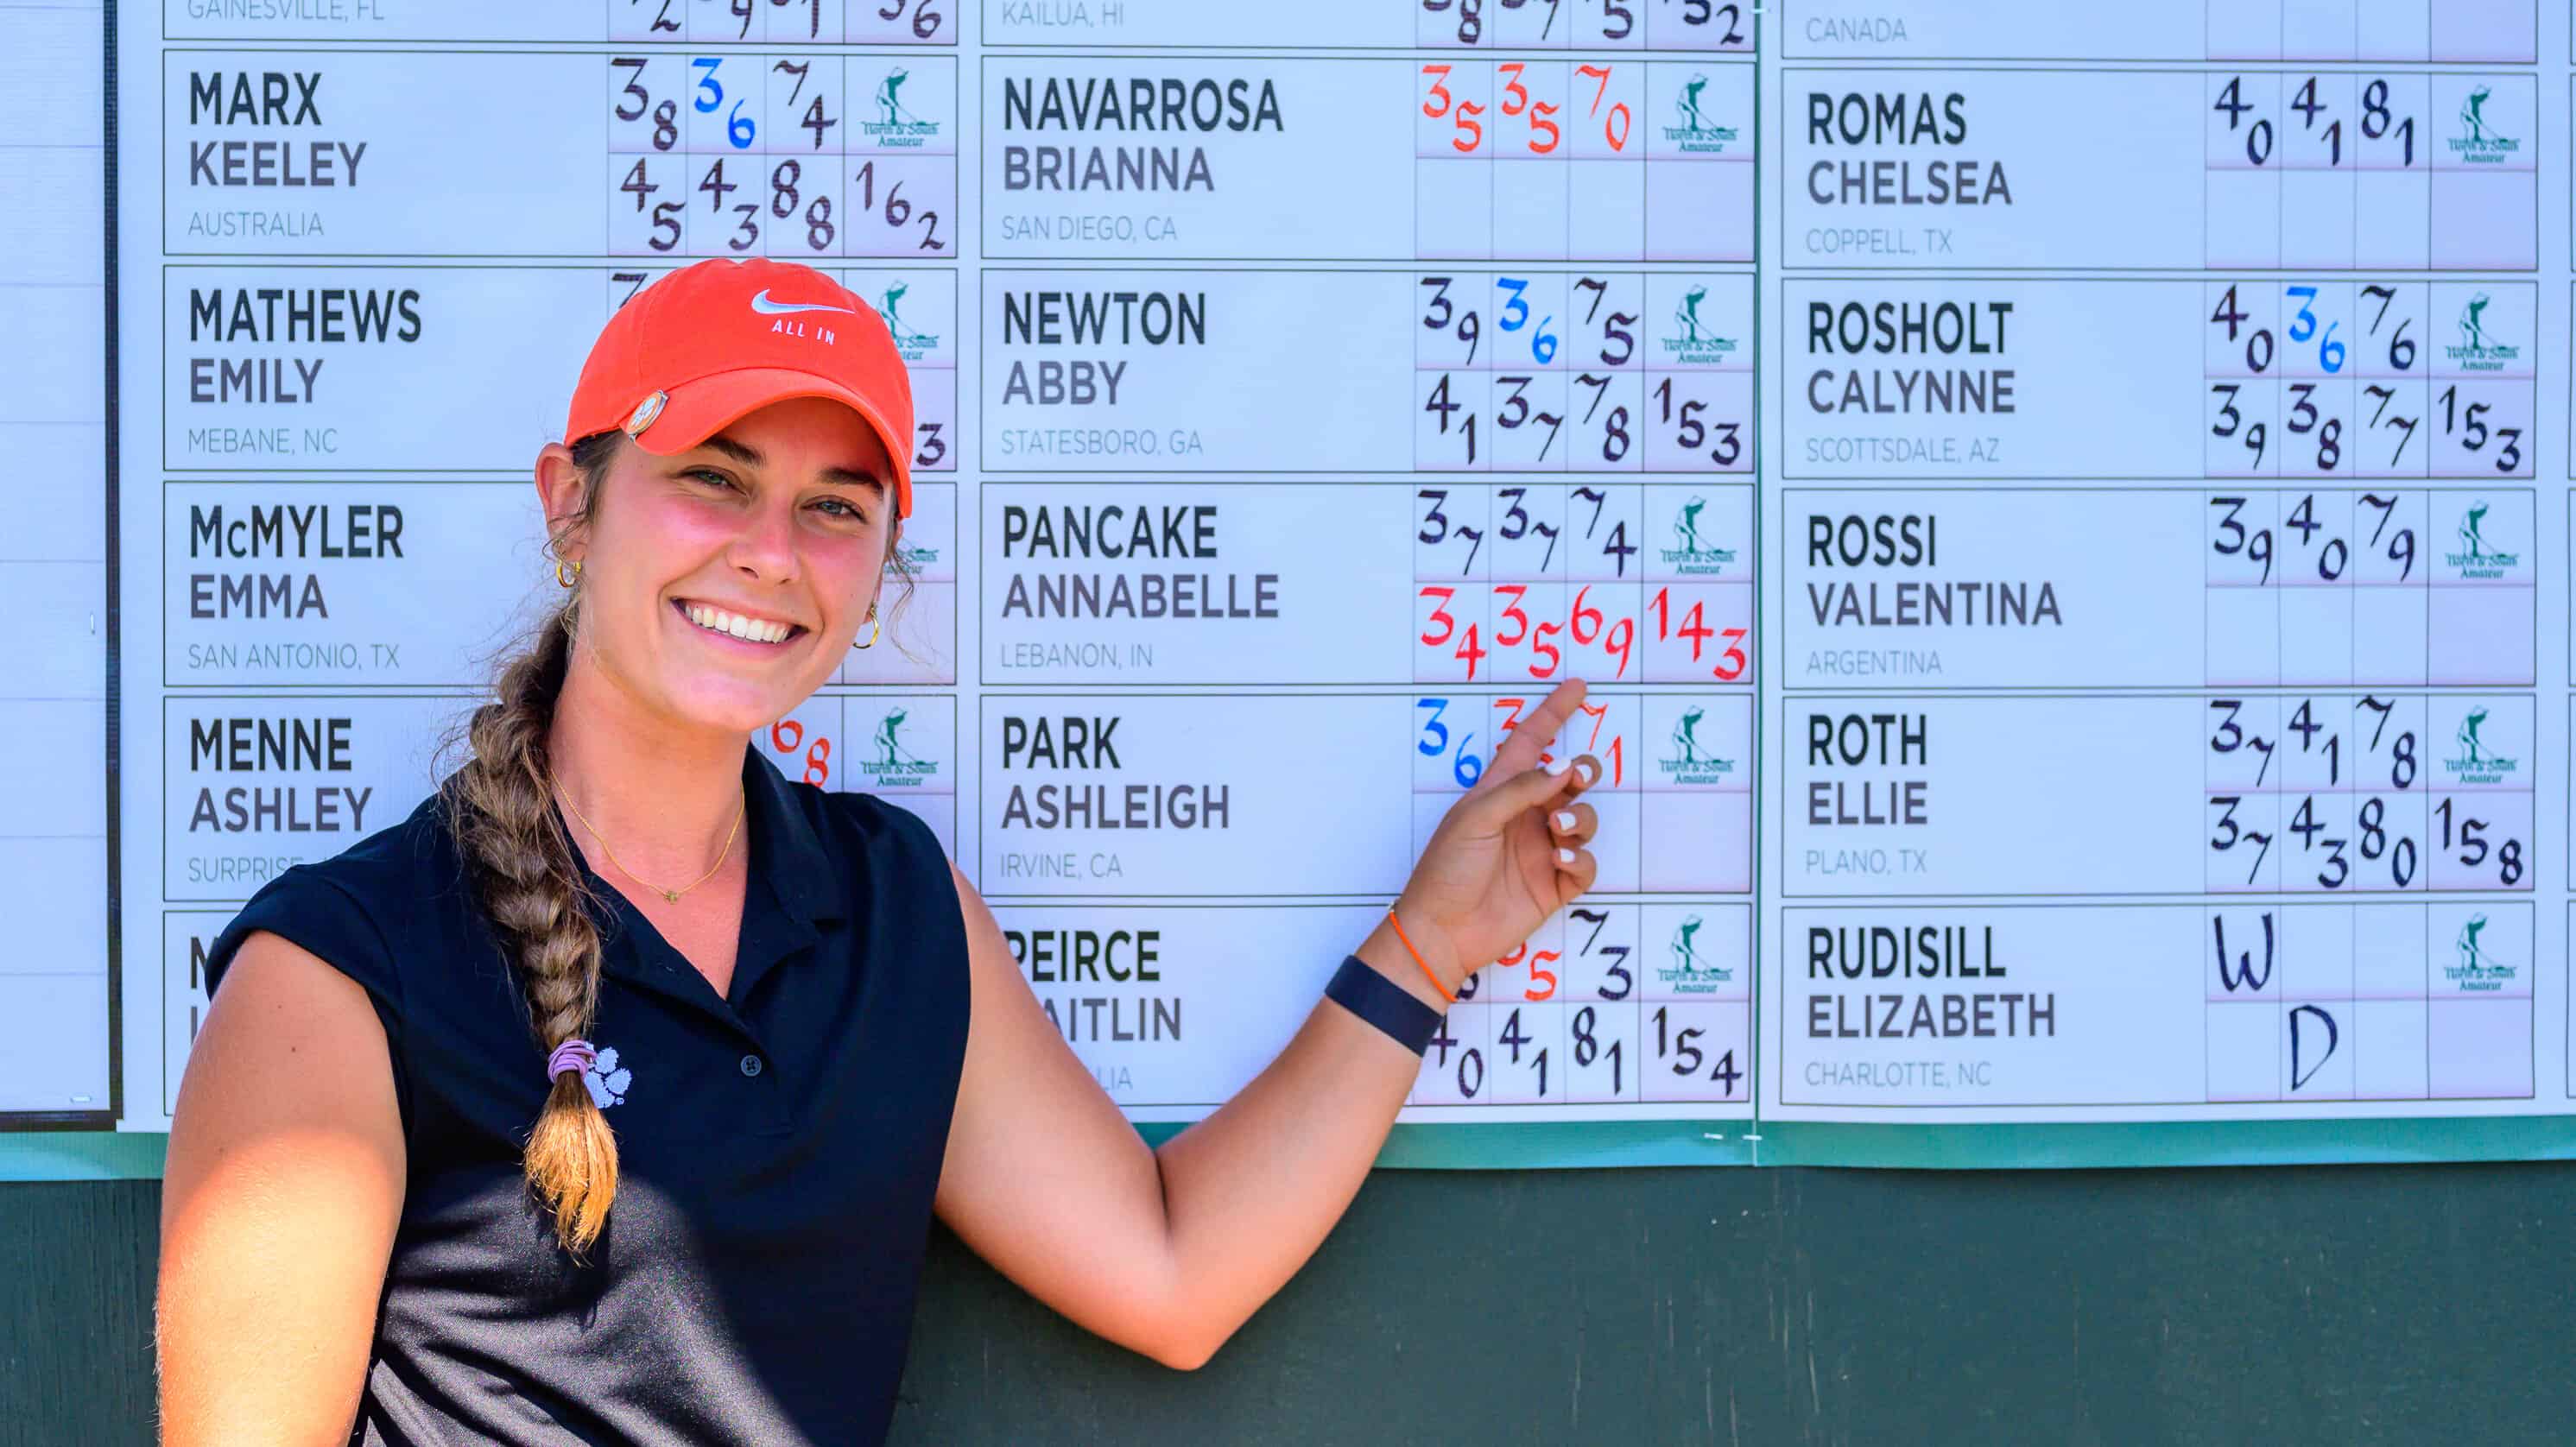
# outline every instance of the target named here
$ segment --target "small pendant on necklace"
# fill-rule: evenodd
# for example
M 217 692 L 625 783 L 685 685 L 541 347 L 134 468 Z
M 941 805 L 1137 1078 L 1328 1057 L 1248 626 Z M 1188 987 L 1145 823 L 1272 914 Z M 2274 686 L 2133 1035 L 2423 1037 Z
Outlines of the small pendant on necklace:
M 678 892 L 667 889 L 659 891 L 663 894 L 667 901 L 676 902 L 679 897 Z

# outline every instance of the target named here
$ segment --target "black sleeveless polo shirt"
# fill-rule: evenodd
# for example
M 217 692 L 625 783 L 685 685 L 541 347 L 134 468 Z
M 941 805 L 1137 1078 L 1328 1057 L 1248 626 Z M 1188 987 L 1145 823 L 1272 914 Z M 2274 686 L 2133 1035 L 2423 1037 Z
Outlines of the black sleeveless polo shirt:
M 472 898 L 436 799 L 331 859 L 294 867 L 264 885 L 212 944 L 205 970 L 212 991 L 250 930 L 275 931 L 364 985 L 386 1030 L 408 1153 L 408 1181 L 352 1441 L 370 1447 L 452 1444 L 853 1444 L 885 1436 L 903 1361 L 968 1028 L 968 968 L 958 897 L 938 840 L 918 818 L 872 798 L 790 783 L 758 749 L 745 748 L 750 874 L 730 999 L 718 993 L 619 892 L 583 866 L 607 906 L 591 1088 L 618 1140 L 621 1181 L 603 1233 L 576 1267 L 522 1179 L 521 1146 L 550 1089 L 514 971 Z

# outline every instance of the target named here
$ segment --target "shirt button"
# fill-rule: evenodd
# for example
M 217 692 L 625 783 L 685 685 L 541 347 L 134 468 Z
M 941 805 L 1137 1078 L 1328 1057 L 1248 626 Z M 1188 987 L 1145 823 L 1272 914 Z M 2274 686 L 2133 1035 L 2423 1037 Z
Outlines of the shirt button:
M 757 1054 L 746 1054 L 740 1058 L 739 1067 L 744 1077 L 756 1077 L 762 1072 L 763 1062 Z

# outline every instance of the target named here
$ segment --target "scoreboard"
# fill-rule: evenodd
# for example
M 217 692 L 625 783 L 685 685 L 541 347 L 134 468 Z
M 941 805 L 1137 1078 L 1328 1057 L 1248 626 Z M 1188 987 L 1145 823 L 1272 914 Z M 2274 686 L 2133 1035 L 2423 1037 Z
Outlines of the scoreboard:
M 2066 1125 L 2206 1123 L 2182 1159 L 2329 1159 L 2397 1147 L 2433 1157 L 2471 1152 L 2460 1117 L 2526 1117 L 2507 1152 L 2550 1153 L 2570 1104 L 2560 878 L 2568 791 L 2534 775 L 2556 757 L 2566 569 L 2541 549 L 2566 534 L 2559 474 L 2567 319 L 2553 311 L 2567 199 L 2540 200 L 2569 107 L 2540 39 L 2567 19 L 2529 5 L 2261 1 L 2123 13 L 2075 6 L 1787 6 L 1764 181 L 1779 220 L 1760 261 L 1767 338 L 1756 372 L 1779 429 L 1760 466 L 1765 660 L 1757 992 L 1765 1123 L 1876 1122 L 1954 1138 L 1954 1163 L 2173 1158 L 2115 1134 L 2068 1155 Z M 1844 1159 L 1920 1158 L 1879 1138 Z
M 1434 825 L 1557 681 L 1587 680 L 1585 708 L 1548 747 L 1602 758 L 1598 887 L 1470 980 L 1426 1055 L 1389 1160 L 1462 1163 L 2133 1160 L 2111 1124 L 2196 1124 L 2185 1159 L 2333 1158 L 2404 1137 L 2423 1155 L 2576 1150 L 2570 950 L 2571 535 L 2571 13 L 2529 0 L 2254 0 L 2131 9 L 1955 0 L 1324 0 L 1296 7 L 1117 0 L 161 0 L 120 10 L 115 54 L 117 966 L 112 1000 L 25 1025 L 44 1065 L 0 1070 L 0 1123 L 165 1128 L 205 997 L 203 949 L 261 882 L 401 820 L 456 760 L 439 749 L 505 643 L 552 597 L 528 472 L 602 323 L 659 275 L 707 256 L 790 258 L 825 270 L 875 305 L 913 368 L 918 505 L 904 541 L 922 583 L 896 631 L 754 740 L 790 776 L 915 811 L 994 905 L 1029 987 L 1104 1088 L 1139 1123 L 1204 1116 L 1266 1064 L 1403 881 Z

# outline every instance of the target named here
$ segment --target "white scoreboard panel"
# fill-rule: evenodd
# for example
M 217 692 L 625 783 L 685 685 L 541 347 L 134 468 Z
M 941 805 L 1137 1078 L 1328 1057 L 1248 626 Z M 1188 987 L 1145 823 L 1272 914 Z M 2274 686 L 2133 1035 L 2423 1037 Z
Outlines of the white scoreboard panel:
M 2568 333 L 2553 274 L 2568 261 L 2565 67 L 2537 65 L 2566 8 L 2406 0 L 2285 0 L 2144 8 L 1891 3 L 1839 8 L 1798 1 L 1781 15 L 1779 85 L 1766 87 L 1763 383 L 1778 426 L 1761 470 L 1766 580 L 1758 984 L 1764 1120 L 1964 1123 L 2276 1121 L 2569 1113 L 2564 851 L 2568 599 L 2561 508 Z
M 203 943 L 260 882 L 401 819 L 455 760 L 437 749 L 501 647 L 548 599 L 528 470 L 601 323 L 655 276 L 704 256 L 792 257 L 839 276 L 879 308 L 915 367 L 919 507 L 906 536 L 923 582 L 893 637 L 756 740 L 794 778 L 876 792 L 921 815 L 996 904 L 1034 990 L 1105 1087 L 1139 1119 L 1190 1119 L 1220 1104 L 1272 1054 L 1405 876 L 1429 830 L 1558 679 L 1593 680 L 1588 707 L 1553 745 L 1601 755 L 1602 888 L 1475 978 L 1427 1059 L 1410 1120 L 1559 1121 L 1751 1119 L 1757 722 L 1757 23 L 1747 7 L 1674 0 L 1348 0 L 1310 11 L 935 0 L 597 0 L 553 6 L 408 0 L 170 0 L 129 17 L 123 41 L 126 881 L 128 1125 L 163 1124 L 203 1005 Z
M 1846 1121 L 1941 1127 L 2576 1115 L 2569 1040 L 2571 722 L 2570 465 L 2570 8 L 2516 0 L 2256 0 L 2129 8 L 1947 0 L 1328 0 L 1292 9 L 1136 0 L 158 0 L 122 15 L 118 127 L 124 1125 L 162 1129 L 203 1004 L 202 947 L 259 882 L 400 819 L 453 761 L 436 750 L 502 645 L 548 597 L 528 475 L 597 328 L 653 277 L 705 256 L 793 257 L 843 278 L 885 316 L 915 369 L 918 593 L 893 637 L 756 740 L 789 774 L 916 811 L 996 906 L 1029 984 L 1105 1089 L 1140 1122 L 1203 1116 L 1268 1060 L 1402 881 L 1432 826 L 1555 681 L 1588 679 L 1587 708 L 1549 747 L 1600 755 L 1600 888 L 1471 980 L 1427 1056 L 1404 1119 L 1417 1126 L 1566 1122 L 1592 1134 L 1431 1132 L 1459 1163 L 1574 1161 L 1623 1130 L 1658 1130 L 1653 1159 L 1740 1159 Z

